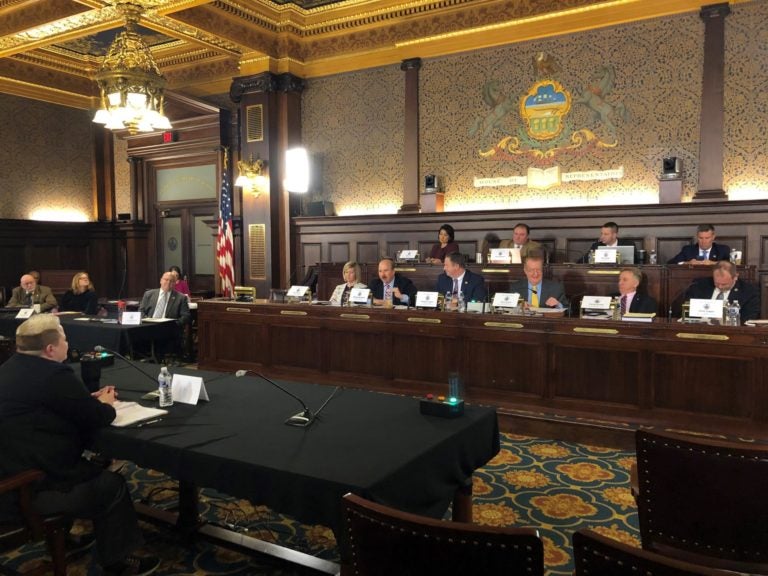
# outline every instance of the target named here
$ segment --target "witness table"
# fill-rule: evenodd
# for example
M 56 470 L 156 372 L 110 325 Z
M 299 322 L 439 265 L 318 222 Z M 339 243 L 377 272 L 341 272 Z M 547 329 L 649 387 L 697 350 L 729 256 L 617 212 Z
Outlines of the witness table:
M 359 390 L 340 389 L 309 428 L 298 428 L 285 425 L 283 420 L 301 410 L 297 401 L 259 377 L 219 376 L 209 377 L 206 385 L 211 401 L 194 406 L 175 403 L 162 421 L 138 428 L 107 428 L 97 438 L 97 450 L 112 457 L 130 460 L 139 465 L 164 472 L 189 485 L 206 486 L 265 505 L 310 524 L 318 523 L 331 527 L 341 542 L 341 497 L 349 491 L 399 509 L 440 518 L 457 490 L 464 488 L 474 470 L 488 462 L 500 449 L 495 410 L 469 405 L 461 418 L 445 419 L 420 415 L 418 399 Z M 121 392 L 121 399 L 139 395 L 136 391 L 150 389 L 159 367 L 145 364 L 133 365 L 150 376 L 146 379 L 120 361 L 116 367 L 102 372 L 102 384 L 115 384 Z M 334 388 L 312 384 L 282 383 L 315 411 L 331 394 Z M 207 374 L 188 370 L 193 375 Z
M 174 321 L 158 323 L 143 323 L 139 325 L 124 325 L 102 321 L 99 317 L 79 315 L 60 315 L 60 320 L 66 334 L 70 350 L 77 350 L 81 352 L 91 351 L 96 346 L 100 345 L 106 348 L 117 351 L 124 355 L 132 356 L 137 345 L 143 343 L 148 343 L 153 351 L 155 342 L 177 338 L 180 330 Z M 15 317 L 16 312 L 0 314 L 0 335 L 10 338 L 14 338 L 17 327 L 24 321 Z

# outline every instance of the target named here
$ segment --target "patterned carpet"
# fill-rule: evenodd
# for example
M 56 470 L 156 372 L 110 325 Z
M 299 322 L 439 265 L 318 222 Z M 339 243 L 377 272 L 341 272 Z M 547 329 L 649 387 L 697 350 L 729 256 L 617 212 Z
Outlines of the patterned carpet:
M 474 521 L 495 526 L 525 526 L 538 528 L 545 545 L 545 564 L 549 575 L 571 574 L 573 568 L 570 548 L 571 534 L 579 528 L 589 527 L 605 535 L 639 547 L 639 534 L 636 509 L 629 488 L 629 470 L 635 458 L 633 453 L 585 445 L 502 434 L 502 451 L 485 467 L 476 473 L 474 481 Z M 162 563 L 157 575 L 179 575 L 290 576 L 310 573 L 305 570 L 283 565 L 276 561 L 248 556 L 199 540 L 191 544 L 180 542 L 171 530 L 142 522 L 146 534 L 148 551 L 161 557 Z M 260 506 L 206 490 L 202 494 L 203 516 L 209 521 L 238 528 L 257 538 L 280 543 L 327 560 L 339 561 L 333 533 L 322 526 L 305 526 Z M 126 464 L 122 470 L 129 480 L 135 498 L 160 505 L 173 503 L 175 483 L 163 475 Z M 30 546 L 0 558 L 0 562 L 17 567 L 36 562 L 43 552 L 39 546 Z M 71 564 L 69 576 L 98 576 L 99 570 L 92 567 L 89 554 Z M 88 529 L 79 525 L 75 529 Z

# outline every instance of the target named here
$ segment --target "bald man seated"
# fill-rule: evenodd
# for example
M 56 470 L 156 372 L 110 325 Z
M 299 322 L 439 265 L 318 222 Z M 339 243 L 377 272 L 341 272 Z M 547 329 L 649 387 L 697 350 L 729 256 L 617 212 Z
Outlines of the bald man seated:
M 49 287 L 38 285 L 36 279 L 31 274 L 24 274 L 20 280 L 20 286 L 13 289 L 11 298 L 8 304 L 9 307 L 32 307 L 36 305 L 40 305 L 40 312 L 47 312 L 58 306 L 57 301 Z

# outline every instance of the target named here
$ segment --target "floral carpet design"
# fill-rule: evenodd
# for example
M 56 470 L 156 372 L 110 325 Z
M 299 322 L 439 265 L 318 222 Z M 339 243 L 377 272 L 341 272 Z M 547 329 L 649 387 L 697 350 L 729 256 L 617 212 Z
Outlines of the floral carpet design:
M 546 572 L 552 576 L 571 574 L 573 567 L 570 542 L 572 533 L 578 529 L 588 527 L 604 535 L 634 546 L 640 546 L 637 512 L 630 490 L 629 470 L 635 460 L 633 453 L 585 445 L 502 434 L 501 452 L 474 476 L 474 521 L 480 524 L 537 528 L 544 543 Z M 290 576 L 315 573 L 258 556 L 246 555 L 202 540 L 184 541 L 170 529 L 142 522 L 147 542 L 146 549 L 163 560 L 157 576 L 219 576 Z M 332 530 L 321 526 L 306 526 L 261 506 L 204 489 L 201 496 L 201 515 L 210 522 L 236 529 L 251 536 L 290 547 L 327 560 L 339 561 Z M 176 483 L 162 474 L 125 464 L 123 468 L 135 499 L 159 506 L 172 506 L 176 498 Z M 37 563 L 44 552 L 41 546 L 29 546 L 0 557 L 0 563 L 23 569 L 28 564 Z M 71 562 L 69 576 L 99 576 L 100 570 L 92 565 L 90 554 Z M 88 528 L 78 523 L 74 530 Z

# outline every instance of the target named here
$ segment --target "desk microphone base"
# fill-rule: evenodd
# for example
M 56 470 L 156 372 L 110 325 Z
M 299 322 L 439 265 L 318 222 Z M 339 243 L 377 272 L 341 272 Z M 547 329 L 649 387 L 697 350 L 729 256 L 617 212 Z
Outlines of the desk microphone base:
M 464 400 L 460 400 L 453 402 L 434 400 L 436 399 L 422 399 L 420 402 L 420 413 L 426 415 L 435 416 L 445 418 L 455 418 L 464 415 Z

